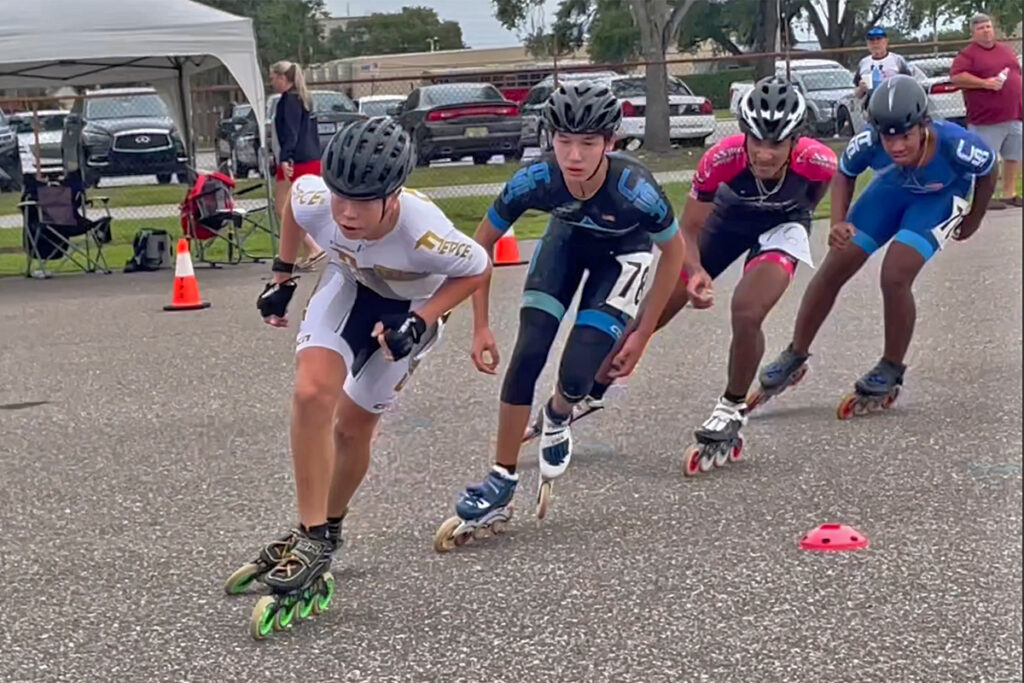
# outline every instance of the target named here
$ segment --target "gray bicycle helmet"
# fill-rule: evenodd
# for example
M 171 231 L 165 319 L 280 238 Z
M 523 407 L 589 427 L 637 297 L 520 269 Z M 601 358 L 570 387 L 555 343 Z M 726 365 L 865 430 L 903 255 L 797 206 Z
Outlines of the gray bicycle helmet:
M 769 77 L 759 81 L 741 98 L 740 107 L 739 126 L 744 133 L 762 141 L 780 142 L 796 137 L 805 118 L 807 108 L 805 98 L 794 85 L 782 79 Z
M 413 168 L 415 157 L 411 139 L 398 123 L 387 117 L 374 117 L 367 119 L 354 121 L 337 131 L 327 144 L 322 157 L 322 177 L 329 188 L 335 193 L 351 199 L 364 200 L 386 198 L 403 186 Z
M 581 134 L 613 134 L 621 122 L 622 112 L 619 101 L 607 85 L 588 81 L 581 81 L 560 85 L 551 95 L 547 101 L 543 110 L 543 118 L 550 131 Z
M 894 75 L 881 83 L 873 92 L 868 103 L 868 120 L 879 133 L 889 135 L 903 134 L 923 121 L 927 116 L 928 98 L 923 88 L 913 77 L 906 75 Z

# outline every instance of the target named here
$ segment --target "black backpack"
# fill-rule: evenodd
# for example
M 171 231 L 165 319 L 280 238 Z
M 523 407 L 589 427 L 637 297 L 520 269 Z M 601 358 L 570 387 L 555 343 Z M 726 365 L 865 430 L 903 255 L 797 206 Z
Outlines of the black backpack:
M 133 256 L 125 263 L 124 272 L 155 271 L 168 265 L 168 249 L 169 237 L 167 231 L 160 229 L 153 229 L 145 228 L 138 231 L 133 240 Z

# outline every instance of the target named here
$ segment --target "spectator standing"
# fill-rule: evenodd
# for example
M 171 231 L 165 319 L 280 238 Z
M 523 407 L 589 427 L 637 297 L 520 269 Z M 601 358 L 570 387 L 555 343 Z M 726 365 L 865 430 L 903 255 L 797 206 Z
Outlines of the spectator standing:
M 1008 203 L 1021 208 L 1023 199 L 1016 192 L 1016 183 L 1022 157 L 1022 122 L 1024 111 L 1022 100 L 1022 70 L 1015 51 L 1007 45 L 996 40 L 993 22 L 987 14 L 977 14 L 971 20 L 972 42 L 956 55 L 950 71 L 952 82 L 963 89 L 968 127 L 978 133 L 1002 158 L 1002 200 L 993 200 L 988 208 L 1003 209 Z
M 860 61 L 858 68 L 854 75 L 855 95 L 866 103 L 866 96 L 875 89 L 885 80 L 897 74 L 912 75 L 911 69 L 903 57 L 888 50 L 888 41 L 886 31 L 880 27 L 873 27 L 866 34 L 866 40 L 869 54 Z
M 304 76 L 300 66 L 289 61 L 279 61 L 270 66 L 270 85 L 280 96 L 274 117 L 274 126 L 278 148 L 275 181 L 275 209 L 280 221 L 283 217 L 283 212 L 289 201 L 292 183 L 304 175 L 321 176 L 320 148 L 316 120 L 312 113 L 312 98 L 305 84 Z M 311 269 L 325 257 L 325 253 L 308 234 L 302 239 L 308 253 L 305 262 L 297 265 L 298 269 Z

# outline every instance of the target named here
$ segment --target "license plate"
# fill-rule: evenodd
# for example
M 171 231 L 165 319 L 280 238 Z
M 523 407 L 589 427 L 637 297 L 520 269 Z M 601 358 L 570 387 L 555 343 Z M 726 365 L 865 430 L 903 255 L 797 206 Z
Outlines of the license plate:
M 475 137 L 473 138 L 486 137 L 488 134 L 488 127 L 467 127 L 464 133 L 465 137 Z
M 335 123 L 331 122 L 325 123 L 318 123 L 318 134 L 332 134 L 336 131 Z

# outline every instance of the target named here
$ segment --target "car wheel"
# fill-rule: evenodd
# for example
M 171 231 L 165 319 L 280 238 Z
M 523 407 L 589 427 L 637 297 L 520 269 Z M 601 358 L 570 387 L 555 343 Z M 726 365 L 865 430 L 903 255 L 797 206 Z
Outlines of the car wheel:
M 488 153 L 486 154 L 474 154 L 472 157 L 474 165 L 486 165 L 490 159 L 492 155 Z
M 169 173 L 164 174 L 156 174 L 157 180 L 159 184 L 168 184 L 171 182 L 173 174 Z
M 853 127 L 851 114 L 846 107 L 838 107 L 836 114 L 836 133 L 841 136 L 852 137 L 853 133 Z

